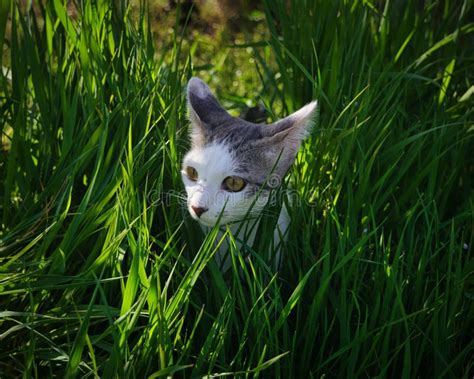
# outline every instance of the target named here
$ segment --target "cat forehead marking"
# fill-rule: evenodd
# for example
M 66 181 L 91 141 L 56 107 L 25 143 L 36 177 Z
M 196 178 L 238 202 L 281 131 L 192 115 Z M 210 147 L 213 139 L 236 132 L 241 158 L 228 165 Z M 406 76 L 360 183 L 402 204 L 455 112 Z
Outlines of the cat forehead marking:
M 217 174 L 224 174 L 228 175 L 228 173 L 234 170 L 234 160 L 229 148 L 226 144 L 217 142 L 201 147 L 192 149 L 186 156 L 184 160 L 185 164 L 190 165 L 195 165 L 199 172 L 200 177 L 204 176 L 207 177 L 210 173 Z

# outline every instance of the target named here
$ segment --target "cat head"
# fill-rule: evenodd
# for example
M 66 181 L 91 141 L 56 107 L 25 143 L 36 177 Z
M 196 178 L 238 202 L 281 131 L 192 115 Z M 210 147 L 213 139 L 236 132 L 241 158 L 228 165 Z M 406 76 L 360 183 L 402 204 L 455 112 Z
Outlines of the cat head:
M 219 219 L 221 224 L 225 224 L 241 220 L 248 214 L 253 215 L 258 214 L 266 204 L 271 189 L 279 185 L 293 162 L 303 139 L 308 135 L 317 106 L 317 102 L 310 103 L 291 115 L 272 124 L 256 124 L 231 116 L 222 108 L 205 83 L 197 78 L 193 78 L 188 83 L 187 92 L 188 108 L 191 125 L 191 150 L 184 156 L 181 174 L 187 194 L 187 208 L 193 218 L 208 226 L 213 226 Z

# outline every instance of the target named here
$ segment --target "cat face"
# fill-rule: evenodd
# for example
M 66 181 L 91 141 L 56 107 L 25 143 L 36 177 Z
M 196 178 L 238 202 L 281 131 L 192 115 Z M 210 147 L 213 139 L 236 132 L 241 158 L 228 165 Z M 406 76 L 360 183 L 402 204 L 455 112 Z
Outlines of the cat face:
M 270 190 L 277 187 L 293 162 L 302 140 L 307 135 L 317 102 L 312 102 L 288 117 L 270 125 L 255 124 L 230 116 L 219 104 L 206 84 L 197 78 L 192 78 L 188 84 L 188 107 L 191 124 L 191 148 L 184 158 L 181 172 L 187 195 L 188 210 L 192 217 L 205 225 L 212 226 L 219 222 L 225 224 L 240 221 L 247 215 L 253 216 L 259 214 L 267 202 Z
M 264 191 L 256 198 L 260 186 L 254 182 L 254 178 L 239 168 L 239 163 L 229 146 L 224 143 L 215 142 L 198 148 L 191 149 L 183 161 L 182 177 L 186 189 L 188 210 L 193 218 L 206 225 L 213 226 L 219 218 L 222 225 L 243 219 L 251 208 L 250 214 L 258 213 L 266 203 L 268 191 Z

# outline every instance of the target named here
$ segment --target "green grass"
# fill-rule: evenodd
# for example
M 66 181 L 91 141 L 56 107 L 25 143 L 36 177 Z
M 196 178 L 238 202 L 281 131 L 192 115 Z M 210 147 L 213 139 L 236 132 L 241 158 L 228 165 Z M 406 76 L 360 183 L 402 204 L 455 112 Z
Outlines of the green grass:
M 146 5 L 133 14 L 126 2 L 84 2 L 76 16 L 69 16 L 61 0 L 39 4 L 40 15 L 24 11 L 4 0 L 0 4 L 0 38 L 7 28 L 6 16 L 11 18 L 3 45 L 8 56 L 2 60 L 12 79 L 0 74 L 0 126 L 2 130 L 2 154 L 0 158 L 0 377 L 196 377 L 208 375 L 263 377 L 471 377 L 474 369 L 474 264 L 473 203 L 474 24 L 468 22 L 474 8 L 470 1 L 421 2 L 331 1 L 265 1 L 263 5 L 269 38 L 249 34 L 245 46 L 224 47 L 206 56 L 208 38 L 192 39 L 178 26 L 170 43 L 154 44 Z M 181 203 L 180 161 L 188 145 L 184 88 L 191 75 L 212 78 L 225 105 L 237 109 L 260 100 L 280 118 L 314 98 L 320 99 L 320 116 L 309 141 L 305 143 L 287 180 L 303 203 L 290 208 L 292 222 L 282 269 L 275 274 L 251 247 L 248 258 L 235 254 L 232 269 L 223 276 L 213 259 L 217 230 L 204 237 Z M 242 85 L 236 88 L 233 62 L 225 63 L 230 50 L 242 59 Z M 244 88 L 259 77 L 259 88 Z M 230 234 L 230 250 L 239 253 Z M 272 236 L 264 231 L 260 243 Z

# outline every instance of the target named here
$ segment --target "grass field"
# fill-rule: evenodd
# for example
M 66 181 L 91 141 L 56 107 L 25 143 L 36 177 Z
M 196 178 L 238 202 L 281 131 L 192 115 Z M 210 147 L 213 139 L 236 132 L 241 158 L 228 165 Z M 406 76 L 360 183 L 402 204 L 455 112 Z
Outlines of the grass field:
M 3 48 L 0 79 L 0 125 L 2 132 L 0 170 L 0 378 L 91 377 L 120 378 L 220 376 L 302 378 L 318 377 L 471 378 L 474 372 L 474 22 L 472 1 L 393 1 L 265 0 L 254 14 L 263 33 L 242 32 L 243 41 L 226 42 L 185 28 L 179 15 L 168 39 L 155 40 L 152 30 L 160 29 L 148 15 L 146 3 L 131 9 L 126 1 L 81 1 L 73 15 L 61 0 L 36 3 L 36 13 L 7 0 L 0 0 L 0 44 Z M 269 121 L 286 115 L 313 99 L 320 101 L 320 114 L 311 136 L 303 146 L 287 179 L 302 201 L 289 209 L 292 221 L 282 269 L 275 273 L 251 246 L 247 258 L 236 253 L 231 270 L 222 275 L 213 259 L 216 230 L 205 236 L 183 207 L 180 161 L 188 146 L 184 86 L 193 74 L 207 80 L 225 105 L 235 114 L 261 101 L 270 112 Z M 261 234 L 260 243 L 271 237 L 271 232 Z

